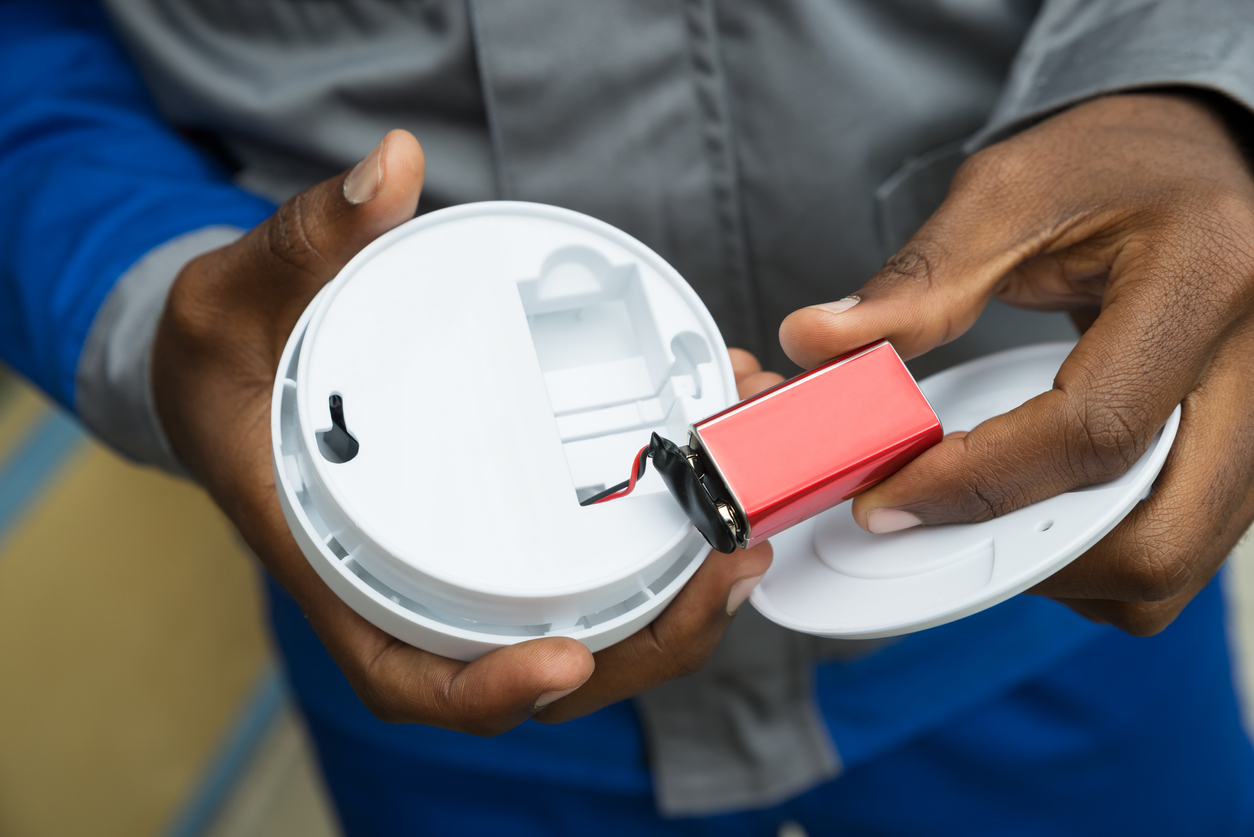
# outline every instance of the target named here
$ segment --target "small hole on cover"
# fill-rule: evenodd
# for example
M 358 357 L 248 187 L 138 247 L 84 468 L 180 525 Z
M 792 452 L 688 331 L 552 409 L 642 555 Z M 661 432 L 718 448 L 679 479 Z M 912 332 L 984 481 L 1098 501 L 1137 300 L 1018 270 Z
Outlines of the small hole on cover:
M 353 459 L 359 451 L 359 442 L 348 430 L 345 421 L 343 399 L 339 393 L 334 393 L 328 397 L 328 405 L 332 425 L 328 430 L 317 431 L 316 436 L 319 449 L 323 457 L 332 463 L 341 464 Z
M 1054 521 L 1051 519 L 1047 519 L 1038 523 L 1034 529 L 1038 532 L 1044 532 L 1050 529 L 1054 525 Z

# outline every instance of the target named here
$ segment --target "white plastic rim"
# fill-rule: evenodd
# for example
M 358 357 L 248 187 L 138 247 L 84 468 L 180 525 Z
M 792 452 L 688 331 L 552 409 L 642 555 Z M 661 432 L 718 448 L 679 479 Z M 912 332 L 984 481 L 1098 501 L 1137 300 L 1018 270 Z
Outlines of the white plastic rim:
M 987 522 L 914 528 L 886 535 L 869 535 L 854 523 L 847 503 L 772 538 L 774 562 L 750 600 L 766 618 L 793 630 L 829 638 L 868 639 L 900 635 L 940 625 L 989 608 L 1037 584 L 1077 558 L 1110 532 L 1149 492 L 1168 455 L 1181 419 L 1178 406 L 1138 462 L 1119 479 L 1059 495 Z M 1074 344 L 1052 343 L 1006 351 L 962 364 L 926 379 L 920 385 L 948 432 L 968 430 L 987 419 L 1010 410 L 1052 387 L 1052 380 Z
M 627 477 L 633 456 L 653 432 L 682 441 L 689 424 L 734 402 L 735 380 L 721 335 L 698 296 L 663 259 L 623 232 L 579 213 L 538 204 L 492 201 L 433 212 L 388 233 L 361 252 L 311 303 L 293 331 L 281 360 L 272 403 L 272 439 L 276 480 L 285 516 L 302 551 L 325 582 L 362 617 L 411 645 L 466 661 L 496 648 L 541 636 L 570 636 L 598 651 L 651 622 L 695 572 L 710 550 L 651 471 L 628 499 L 582 508 L 578 500 Z M 346 461 L 327 443 L 331 396 L 338 396 L 359 451 Z

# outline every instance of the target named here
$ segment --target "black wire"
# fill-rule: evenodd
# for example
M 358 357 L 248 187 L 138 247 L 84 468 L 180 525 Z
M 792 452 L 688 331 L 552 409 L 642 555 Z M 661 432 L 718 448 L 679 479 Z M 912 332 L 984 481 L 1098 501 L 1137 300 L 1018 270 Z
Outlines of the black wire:
M 591 505 L 612 495 L 627 488 L 632 483 L 630 478 L 624 481 L 582 501 L 579 505 L 584 506 Z M 653 452 L 653 446 L 651 443 L 648 448 L 639 458 L 639 464 L 636 476 L 637 481 L 642 478 L 646 469 L 647 461 Z
M 631 480 L 626 480 L 582 501 L 579 505 L 584 506 L 592 505 L 628 487 Z

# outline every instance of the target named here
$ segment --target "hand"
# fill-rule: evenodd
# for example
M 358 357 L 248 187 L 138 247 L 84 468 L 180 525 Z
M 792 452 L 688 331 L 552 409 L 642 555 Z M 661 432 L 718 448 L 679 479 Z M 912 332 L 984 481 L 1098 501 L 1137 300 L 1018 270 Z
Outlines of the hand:
M 638 692 L 705 661 L 726 626 L 729 599 L 749 592 L 739 582 L 762 575 L 770 561 L 769 548 L 708 561 L 671 606 L 646 630 L 594 658 L 583 645 L 570 638 L 543 638 L 500 649 L 468 664 L 439 657 L 397 641 L 360 617 L 320 580 L 293 540 L 281 511 L 273 479 L 270 446 L 270 398 L 279 358 L 292 328 L 312 297 L 364 246 L 414 215 L 424 174 L 423 152 L 410 134 L 395 130 L 354 169 L 295 196 L 267 220 L 235 243 L 194 260 L 180 273 L 167 301 L 154 346 L 152 376 L 157 408 L 176 455 L 230 518 L 265 566 L 296 600 L 363 702 L 383 720 L 417 722 L 481 734 L 506 731 L 574 689 L 580 690 L 548 711 L 545 718 L 573 717 Z M 770 380 L 749 358 L 738 357 L 739 372 L 763 386 Z
M 1225 125 L 1209 107 L 1184 94 L 1117 95 L 1081 104 L 972 157 L 956 175 L 945 202 L 917 234 L 853 298 L 792 313 L 781 328 L 781 341 L 792 359 L 807 366 L 884 336 L 906 357 L 916 356 L 965 332 L 992 296 L 1021 307 L 1067 311 L 1088 328 L 1060 370 L 1052 390 L 963 434 L 953 434 L 891 478 L 856 498 L 852 509 L 859 524 L 870 532 L 893 531 L 910 525 L 982 521 L 1066 491 L 1116 478 L 1136 462 L 1177 404 L 1184 404 L 1180 430 L 1153 494 L 1087 553 L 1032 591 L 1064 601 L 1084 615 L 1144 636 L 1162 630 L 1210 579 L 1254 516 L 1254 206 L 1254 179 Z

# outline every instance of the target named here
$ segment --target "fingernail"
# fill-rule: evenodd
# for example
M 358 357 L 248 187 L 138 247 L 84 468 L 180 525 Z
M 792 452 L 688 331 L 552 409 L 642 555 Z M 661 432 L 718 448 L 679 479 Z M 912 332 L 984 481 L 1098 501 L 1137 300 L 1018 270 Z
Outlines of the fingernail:
M 832 302 L 817 304 L 809 307 L 817 308 L 835 314 L 839 314 L 849 310 L 862 300 L 856 295 L 851 295 L 842 299 Z
M 345 179 L 343 186 L 343 193 L 346 200 L 350 203 L 356 205 L 362 204 L 372 199 L 378 191 L 382 176 L 381 165 L 381 142 L 362 160 L 351 170 Z
M 735 615 L 759 583 L 763 575 L 738 580 L 732 587 L 729 594 L 727 605 L 727 615 Z
M 557 690 L 544 693 L 537 699 L 534 707 L 535 711 L 538 711 L 575 691 L 577 687 L 565 690 Z
M 868 528 L 871 533 L 881 534 L 899 531 L 923 524 L 921 519 L 911 513 L 901 510 L 885 508 L 879 508 L 871 511 L 868 516 Z

